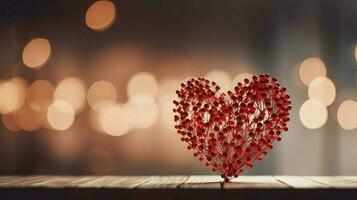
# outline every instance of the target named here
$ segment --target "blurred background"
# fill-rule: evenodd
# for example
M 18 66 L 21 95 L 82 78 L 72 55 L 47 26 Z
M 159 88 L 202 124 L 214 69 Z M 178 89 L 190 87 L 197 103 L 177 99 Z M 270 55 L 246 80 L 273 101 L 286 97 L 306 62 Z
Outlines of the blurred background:
M 210 169 L 199 162 L 179 139 L 173 128 L 172 101 L 181 82 L 192 76 L 204 76 L 219 83 L 225 91 L 234 87 L 236 83 L 253 74 L 268 73 L 276 77 L 287 88 L 293 103 L 288 132 L 263 161 L 257 162 L 255 168 L 245 173 L 252 174 L 323 175 L 357 175 L 357 59 L 357 2 L 347 0 L 307 0 L 293 1 L 271 0 L 228 0 L 224 1 L 212 0 L 199 1 L 131 0 L 100 1 L 88 0 L 72 1 L 50 0 L 2 0 L 0 4 L 0 111 L 1 115 L 0 136 L 0 174 L 86 174 L 103 175 L 110 174 L 127 175 L 164 174 L 211 174 Z

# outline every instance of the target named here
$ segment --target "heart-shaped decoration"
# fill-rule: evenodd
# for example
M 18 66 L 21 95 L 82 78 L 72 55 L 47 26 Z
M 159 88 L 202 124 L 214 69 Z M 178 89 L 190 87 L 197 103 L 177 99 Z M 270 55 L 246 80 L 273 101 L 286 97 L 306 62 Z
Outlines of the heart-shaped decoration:
M 291 106 L 290 96 L 286 94 L 286 88 L 280 86 L 276 78 L 271 78 L 266 74 L 258 76 L 253 76 L 251 80 L 245 78 L 244 83 L 238 83 L 233 91 L 228 91 L 227 94 L 219 92 L 220 88 L 216 83 L 203 78 L 193 78 L 185 83 L 181 83 L 181 89 L 177 91 L 178 99 L 173 101 L 175 105 L 174 111 L 175 113 L 174 119 L 176 123 L 175 127 L 181 136 L 181 140 L 187 143 L 187 148 L 194 151 L 194 156 L 198 157 L 200 161 L 205 161 L 206 166 L 211 166 L 213 171 L 219 171 L 224 180 L 228 181 L 242 173 L 245 167 L 252 168 L 254 160 L 261 160 L 263 156 L 267 154 L 267 150 L 273 148 L 273 142 L 281 140 L 281 133 L 288 130 L 287 123 L 290 120 L 289 113 Z

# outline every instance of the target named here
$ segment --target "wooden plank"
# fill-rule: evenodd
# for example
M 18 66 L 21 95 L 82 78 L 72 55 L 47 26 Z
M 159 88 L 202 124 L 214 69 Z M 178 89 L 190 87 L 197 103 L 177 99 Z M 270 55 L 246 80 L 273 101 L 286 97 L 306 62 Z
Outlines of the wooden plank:
M 13 181 L 18 178 L 20 178 L 20 176 L 2 176 L 0 180 L 0 184 L 3 183 L 4 183 L 8 182 Z
M 250 188 L 286 188 L 290 187 L 286 184 L 282 182 L 271 176 L 239 176 L 238 178 L 234 179 L 227 183 L 224 183 L 224 189 L 231 189 Z
M 275 178 L 291 187 L 296 188 L 301 188 L 299 189 L 306 188 L 327 188 L 330 186 L 314 181 L 302 176 L 274 176 L 274 178 Z
M 341 178 L 352 181 L 357 181 L 357 176 L 338 176 Z
M 103 177 L 91 176 L 0 176 L 0 182 L 4 185 L 0 185 L 0 199 L 110 199 L 167 199 L 171 200 L 186 199 L 201 199 L 210 200 L 223 199 L 227 200 L 234 199 L 329 199 L 338 200 L 342 198 L 349 199 L 354 199 L 357 195 L 357 177 L 338 176 L 332 177 L 322 177 L 278 176 L 274 177 L 270 176 L 241 176 L 230 183 L 221 183 L 222 179 L 218 176 L 154 176 L 150 177 L 134 176 L 107 176 Z
M 114 187 L 123 188 L 133 188 L 138 187 L 142 184 L 146 182 L 149 178 L 148 176 L 126 176 L 128 177 L 123 177 L 123 179 L 122 179 L 114 185 Z
M 56 178 L 40 182 L 36 183 L 29 184 L 28 187 L 51 187 L 55 188 L 68 187 L 74 187 L 80 184 L 83 184 L 94 180 L 100 178 L 96 176 L 62 176 Z
M 128 177 L 122 176 L 107 176 L 99 178 L 98 178 L 94 180 L 81 184 L 76 185 L 76 186 L 86 188 L 102 188 L 104 187 L 109 188 L 113 187 L 118 188 L 133 188 L 138 186 L 145 182 L 149 177 L 143 176 L 132 176 Z
M 130 190 L 132 193 L 130 198 L 133 199 L 158 199 L 175 200 L 179 199 L 177 196 L 177 192 L 176 188 L 188 179 L 188 176 L 153 176 L 149 178 L 144 182 L 137 187 L 132 190 Z
M 78 184 L 75 186 L 82 187 L 87 188 L 87 187 L 91 188 L 92 187 L 98 188 L 105 187 L 111 187 L 109 186 L 113 185 L 121 179 L 124 177 L 112 176 L 105 176 L 103 177 L 98 177 L 90 181 L 83 183 Z
M 0 181 L 6 180 L 9 179 L 16 177 L 19 177 L 17 176 L 0 176 Z
M 220 176 L 214 175 L 210 175 L 212 176 L 189 176 L 189 177 L 183 184 L 179 185 L 176 195 L 177 197 L 174 199 L 180 199 L 191 200 L 199 199 L 212 200 L 221 199 L 222 196 L 221 191 L 222 178 Z
M 24 187 L 30 184 L 36 183 L 48 180 L 55 178 L 54 176 L 22 176 L 24 177 L 19 177 L 13 178 L 7 182 L 2 183 L 1 182 L 0 187 Z
M 189 177 L 184 183 L 179 186 L 179 188 L 192 188 L 209 189 L 220 189 L 221 187 L 221 182 L 222 180 L 220 176 L 215 175 L 212 175 L 208 176 L 189 176 Z
M 334 188 L 357 188 L 357 182 L 336 176 L 309 176 L 308 179 L 324 184 Z
M 151 177 L 144 183 L 137 188 L 147 188 L 145 189 L 154 188 L 175 188 L 179 186 L 181 184 L 188 180 L 188 176 L 155 176 Z
M 8 184 L 19 183 L 28 181 L 32 179 L 35 179 L 43 176 L 10 176 L 12 177 L 7 177 L 0 182 L 0 187 L 2 186 L 6 186 Z

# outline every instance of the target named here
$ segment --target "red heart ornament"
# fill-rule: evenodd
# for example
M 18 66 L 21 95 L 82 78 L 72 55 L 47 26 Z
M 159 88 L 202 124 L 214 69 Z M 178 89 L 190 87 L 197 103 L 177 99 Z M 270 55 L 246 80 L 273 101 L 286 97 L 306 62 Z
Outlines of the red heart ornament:
M 194 151 L 194 156 L 198 157 L 200 161 L 205 161 L 206 166 L 211 166 L 213 171 L 219 171 L 224 180 L 228 181 L 242 173 L 245 167 L 252 168 L 254 161 L 261 160 L 263 156 L 267 154 L 267 149 L 273 149 L 273 142 L 281 140 L 281 133 L 288 130 L 287 123 L 290 120 L 289 113 L 291 106 L 290 96 L 286 94 L 286 88 L 280 86 L 276 78 L 271 78 L 266 74 L 258 76 L 253 76 L 251 80 L 245 79 L 243 83 L 238 83 L 233 91 L 228 91 L 227 94 L 219 92 L 220 88 L 216 83 L 203 78 L 193 78 L 185 83 L 181 83 L 181 89 L 177 91 L 178 99 L 173 101 L 175 105 L 174 112 L 175 127 L 181 136 L 181 140 L 187 143 L 187 148 Z

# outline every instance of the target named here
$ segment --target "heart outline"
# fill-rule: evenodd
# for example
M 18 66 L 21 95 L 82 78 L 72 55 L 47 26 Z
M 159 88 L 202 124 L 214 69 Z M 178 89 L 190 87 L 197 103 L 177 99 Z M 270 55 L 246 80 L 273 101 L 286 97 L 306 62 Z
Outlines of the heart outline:
M 279 84 L 276 78 L 270 78 L 268 74 L 258 76 L 252 76 L 251 80 L 245 79 L 243 83 L 238 82 L 234 90 L 226 93 L 221 93 L 220 88 L 216 83 L 202 77 L 198 78 L 193 78 L 181 84 L 181 89 L 176 91 L 179 99 L 173 101 L 175 107 L 173 110 L 175 114 L 174 119 L 176 123 L 175 127 L 181 136 L 181 141 L 186 142 L 189 150 L 194 149 L 194 156 L 199 158 L 200 161 L 206 160 L 206 166 L 211 166 L 213 171 L 220 171 L 222 177 L 226 182 L 240 175 L 245 167 L 252 168 L 254 160 L 261 160 L 263 156 L 267 154 L 267 149 L 273 148 L 273 142 L 281 140 L 280 133 L 288 131 L 287 122 L 290 120 L 289 113 L 291 106 L 290 96 L 286 94 L 286 89 Z

